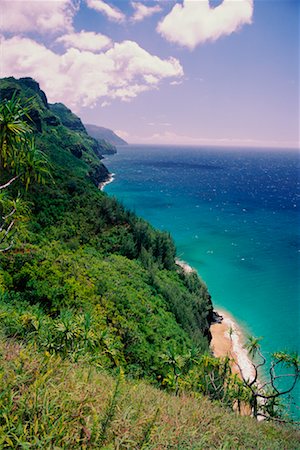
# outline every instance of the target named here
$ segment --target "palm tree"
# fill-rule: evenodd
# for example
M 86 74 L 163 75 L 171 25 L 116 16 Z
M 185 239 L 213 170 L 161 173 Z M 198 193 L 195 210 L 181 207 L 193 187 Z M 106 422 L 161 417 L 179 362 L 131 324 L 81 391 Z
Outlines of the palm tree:
M 3 101 L 0 105 L 0 169 L 2 174 L 9 173 L 10 179 L 0 186 L 0 190 L 7 188 L 16 180 L 20 179 L 27 189 L 31 181 L 44 182 L 45 177 L 49 175 L 48 165 L 49 165 L 47 158 L 43 153 L 36 149 L 34 141 L 32 127 L 27 123 L 31 120 L 29 114 L 30 106 L 22 106 L 20 99 L 14 93 L 11 99 Z
M 49 174 L 49 164 L 48 160 L 44 154 L 36 148 L 33 135 L 33 130 L 29 123 L 31 119 L 29 114 L 30 106 L 21 104 L 21 100 L 17 96 L 15 92 L 10 100 L 6 99 L 0 103 L 0 172 L 1 180 L 5 180 L 0 185 L 0 252 L 4 252 L 10 249 L 14 243 L 14 236 L 17 231 L 16 223 L 21 222 L 24 216 L 19 212 L 24 212 L 24 205 L 18 194 L 17 199 L 11 199 L 7 194 L 7 190 L 14 182 L 18 180 L 24 185 L 26 190 L 31 182 L 43 183 Z
M 245 347 L 247 350 L 250 356 L 254 358 L 256 355 L 256 354 L 260 352 L 260 342 L 262 338 L 252 337 L 254 336 L 249 336 L 246 344 Z

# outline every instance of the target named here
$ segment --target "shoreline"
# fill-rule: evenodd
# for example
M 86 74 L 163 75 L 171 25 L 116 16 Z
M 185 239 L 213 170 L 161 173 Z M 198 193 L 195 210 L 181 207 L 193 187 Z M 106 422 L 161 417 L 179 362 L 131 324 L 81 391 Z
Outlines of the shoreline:
M 233 372 L 238 374 L 242 378 L 239 367 L 241 368 L 244 379 L 253 379 L 255 374 L 251 359 L 249 358 L 247 350 L 244 348 L 245 338 L 245 334 L 235 318 L 229 313 L 221 308 L 222 309 L 217 308 L 217 310 L 213 310 L 223 318 L 220 322 L 212 323 L 210 327 L 212 338 L 210 345 L 211 349 L 215 357 L 224 357 L 228 356 L 233 360 L 232 367 Z M 176 258 L 175 262 L 177 266 L 181 267 L 186 273 L 193 273 L 198 272 L 186 262 Z
M 113 182 L 114 181 L 114 177 L 116 175 L 113 173 L 109 173 L 108 176 L 107 180 L 103 182 L 99 183 L 98 188 L 102 191 L 104 190 L 105 186 Z
M 224 318 L 221 323 L 212 323 L 210 329 L 212 335 L 212 339 L 210 345 L 211 349 L 215 357 L 230 357 L 233 361 L 232 368 L 233 372 L 238 374 L 242 379 L 241 371 L 245 379 L 251 380 L 254 378 L 255 374 L 251 359 L 249 358 L 247 350 L 244 348 L 245 340 L 245 335 L 242 329 L 233 316 L 229 313 L 219 308 L 216 312 Z
M 195 273 L 196 271 L 196 270 L 192 268 L 189 264 L 184 261 L 181 260 L 177 258 L 175 260 L 175 264 L 180 267 L 182 268 L 185 273 Z

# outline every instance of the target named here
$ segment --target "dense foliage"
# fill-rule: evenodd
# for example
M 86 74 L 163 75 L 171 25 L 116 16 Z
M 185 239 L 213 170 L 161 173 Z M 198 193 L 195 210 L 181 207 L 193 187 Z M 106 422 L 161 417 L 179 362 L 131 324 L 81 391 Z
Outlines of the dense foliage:
M 168 371 L 163 355 L 170 350 L 184 355 L 192 345 L 208 352 L 209 334 L 209 322 L 212 310 L 210 297 L 205 286 L 196 275 L 186 275 L 175 264 L 175 246 L 168 233 L 156 231 L 150 225 L 127 210 L 118 202 L 97 189 L 96 185 L 107 177 L 107 170 L 100 161 L 100 149 L 86 132 L 79 118 L 62 104 L 49 105 L 45 95 L 32 79 L 4 79 L 0 84 L 0 95 L 10 97 L 17 88 L 18 98 L 25 102 L 30 98 L 32 106 L 28 113 L 35 128 L 36 145 L 51 161 L 52 179 L 44 185 L 33 185 L 25 195 L 31 211 L 27 224 L 27 237 L 10 252 L 1 256 L 0 282 L 2 295 L 1 308 L 3 316 L 2 327 L 6 336 L 17 337 L 45 349 L 75 359 L 84 352 L 100 366 L 112 369 L 121 365 L 127 373 L 137 376 L 146 376 L 154 380 L 163 380 Z M 17 188 L 22 191 L 21 183 Z

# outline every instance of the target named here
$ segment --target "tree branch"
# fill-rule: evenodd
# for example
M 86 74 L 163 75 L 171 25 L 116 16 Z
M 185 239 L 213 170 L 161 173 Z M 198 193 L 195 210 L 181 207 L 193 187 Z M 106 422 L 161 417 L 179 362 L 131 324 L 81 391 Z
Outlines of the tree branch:
M 0 237 L 0 243 L 2 243 L 8 234 L 11 230 L 14 225 L 15 221 L 16 220 L 12 220 L 5 232 L 3 236 L 2 237 L 1 239 Z
M 251 386 L 256 383 L 256 382 L 258 378 L 258 368 L 264 366 L 266 362 L 266 359 L 262 354 L 258 348 L 257 351 L 257 352 L 260 357 L 262 360 L 262 362 L 261 363 L 256 365 L 252 362 L 252 364 L 255 370 L 255 376 L 253 380 L 250 384 L 250 386 Z
M 269 420 L 272 420 L 281 423 L 286 423 L 290 424 L 291 422 L 291 420 L 287 420 L 275 417 L 272 417 L 263 413 L 258 413 L 258 416 L 261 416 Z M 300 422 L 298 421 L 292 421 L 293 424 L 300 424 Z
M 4 248 L 5 249 L 0 249 L 0 252 L 6 252 L 7 251 L 13 246 L 14 242 L 13 240 L 12 240 L 8 247 Z
M 10 213 L 5 216 L 2 217 L 2 221 L 3 219 L 4 221 L 11 216 L 16 212 L 16 208 L 14 208 Z
M 21 174 L 20 174 L 16 176 L 11 179 L 5 184 L 4 185 L 0 185 L 0 190 L 4 189 L 10 186 L 13 182 L 19 178 L 20 178 Z

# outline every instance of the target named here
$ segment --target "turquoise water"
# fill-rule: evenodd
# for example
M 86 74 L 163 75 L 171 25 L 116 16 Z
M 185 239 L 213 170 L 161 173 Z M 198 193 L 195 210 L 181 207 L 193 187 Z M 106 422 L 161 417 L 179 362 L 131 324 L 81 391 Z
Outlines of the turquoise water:
M 111 172 L 115 173 L 115 181 L 105 187 L 106 192 L 117 197 L 124 205 L 149 221 L 157 228 L 170 231 L 175 240 L 178 256 L 195 268 L 208 286 L 215 306 L 230 311 L 249 334 L 263 337 L 262 349 L 268 354 L 278 350 L 300 351 L 300 313 L 299 309 L 300 289 L 299 279 L 300 271 L 300 161 L 298 151 L 202 148 L 189 147 L 129 146 L 119 148 L 117 155 L 106 159 L 105 163 Z

